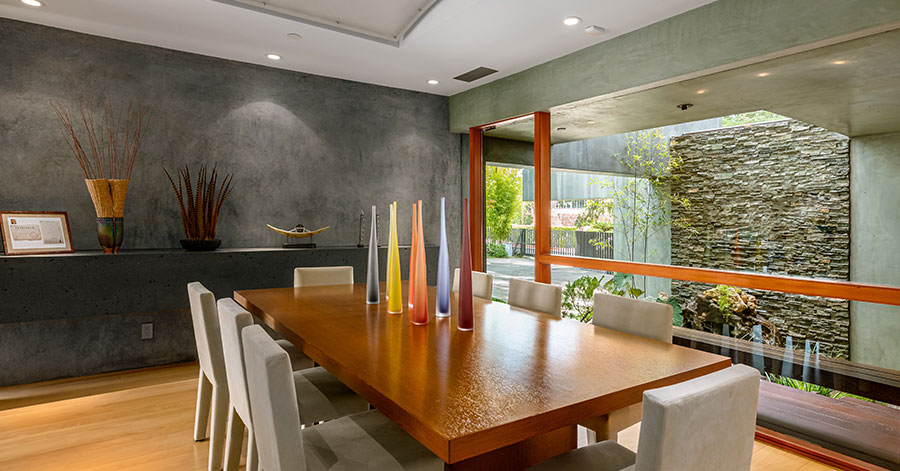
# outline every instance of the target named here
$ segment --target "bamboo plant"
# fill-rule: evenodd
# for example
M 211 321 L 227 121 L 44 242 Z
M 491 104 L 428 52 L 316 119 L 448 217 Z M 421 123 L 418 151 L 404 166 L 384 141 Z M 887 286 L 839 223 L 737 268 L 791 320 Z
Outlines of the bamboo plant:
M 187 165 L 177 172 L 177 181 L 164 169 L 179 203 L 184 232 L 188 240 L 216 240 L 216 233 L 217 223 L 222 205 L 233 189 L 233 174 L 227 174 L 220 184 L 216 166 L 208 173 L 205 163 L 200 168 L 195 181 Z

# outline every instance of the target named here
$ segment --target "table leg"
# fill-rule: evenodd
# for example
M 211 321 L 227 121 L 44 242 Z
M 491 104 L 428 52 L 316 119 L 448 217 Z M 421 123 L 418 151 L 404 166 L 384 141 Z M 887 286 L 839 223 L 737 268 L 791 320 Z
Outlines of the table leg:
M 479 470 L 502 471 L 519 471 L 540 462 L 577 447 L 577 425 L 572 425 L 532 437 L 526 440 L 477 456 L 453 464 L 445 463 L 444 471 L 462 471 Z

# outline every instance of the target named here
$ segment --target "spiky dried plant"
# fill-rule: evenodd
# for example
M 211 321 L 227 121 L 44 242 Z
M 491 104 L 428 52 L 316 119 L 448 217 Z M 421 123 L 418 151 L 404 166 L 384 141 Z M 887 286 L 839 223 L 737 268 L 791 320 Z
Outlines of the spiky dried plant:
M 66 142 L 75 155 L 85 179 L 115 179 L 130 180 L 136 158 L 139 152 L 151 115 L 149 109 L 141 105 L 129 105 L 124 115 L 115 111 L 108 100 L 100 119 L 95 121 L 94 113 L 82 102 L 80 106 L 80 116 L 90 155 L 89 155 L 76 131 L 78 118 L 74 116 L 67 107 L 59 102 L 49 101 L 60 123 Z
M 178 184 L 165 168 L 164 170 L 173 188 L 180 206 L 181 215 L 185 236 L 191 240 L 212 240 L 216 238 L 216 228 L 221 206 L 232 190 L 233 174 L 227 174 L 219 186 L 216 166 L 214 166 L 207 179 L 207 168 L 205 164 L 200 166 L 195 185 L 188 166 L 178 171 Z

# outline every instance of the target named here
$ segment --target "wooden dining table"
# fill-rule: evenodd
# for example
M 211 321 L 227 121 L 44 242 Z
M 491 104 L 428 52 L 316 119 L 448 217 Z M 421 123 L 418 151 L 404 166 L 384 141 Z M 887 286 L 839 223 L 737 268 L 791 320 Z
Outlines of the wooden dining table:
M 423 326 L 411 325 L 407 307 L 402 314 L 388 314 L 383 283 L 380 304 L 366 304 L 366 284 L 234 291 L 235 300 L 372 404 L 445 462 L 445 470 L 489 469 L 493 471 L 522 469 L 577 446 L 577 423 L 641 402 L 643 391 L 684 381 L 731 366 L 729 358 L 591 325 L 516 308 L 504 303 L 478 298 L 474 299 L 474 331 L 457 330 L 458 296 L 451 291 L 451 318 L 437 318 L 434 314 L 435 289 L 429 286 L 429 323 Z M 405 282 L 403 300 L 408 299 Z

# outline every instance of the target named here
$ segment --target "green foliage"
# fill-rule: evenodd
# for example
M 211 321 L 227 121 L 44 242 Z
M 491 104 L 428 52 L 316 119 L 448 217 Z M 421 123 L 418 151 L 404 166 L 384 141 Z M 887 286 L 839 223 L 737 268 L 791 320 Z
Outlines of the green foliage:
M 665 304 L 669 304 L 673 309 L 673 325 L 678 326 L 683 326 L 683 316 L 682 314 L 683 310 L 680 304 L 676 298 L 668 296 L 661 292 L 659 297 L 654 301 Z
M 812 392 L 835 399 L 839 399 L 849 397 L 868 402 L 880 404 L 884 403 L 868 398 L 840 391 L 834 390 L 830 388 L 790 378 L 782 376 L 766 373 L 767 380 L 771 382 L 803 391 Z
M 742 113 L 728 116 L 722 118 L 722 126 L 729 126 L 744 125 L 785 119 L 785 117 L 765 110 L 758 110 L 758 111 Z
M 591 322 L 593 314 L 593 294 L 600 285 L 600 279 L 590 276 L 582 276 L 574 281 L 566 284 L 562 292 L 562 305 L 563 317 L 575 319 L 581 322 Z
M 631 274 L 619 273 L 615 273 L 613 277 L 604 284 L 604 289 L 611 294 L 618 296 L 627 296 L 638 299 L 645 294 L 643 290 L 634 287 L 634 276 Z
M 610 218 L 608 203 L 603 200 L 586 200 L 584 209 L 575 221 L 574 225 L 579 228 L 585 228 L 586 230 L 602 232 L 613 232 L 613 223 L 605 221 Z M 594 245 L 600 245 L 595 243 Z
M 512 223 L 520 218 L 522 202 L 521 198 L 522 184 L 519 170 L 512 168 L 488 166 L 485 169 L 485 190 L 486 226 L 489 236 L 494 240 L 505 240 L 509 237 Z
M 508 304 L 507 301 L 504 300 L 496 297 L 492 297 L 491 299 L 493 302 L 497 302 L 505 304 Z
M 507 258 L 508 254 L 506 249 L 503 245 L 494 243 L 489 243 L 486 248 L 487 258 Z

